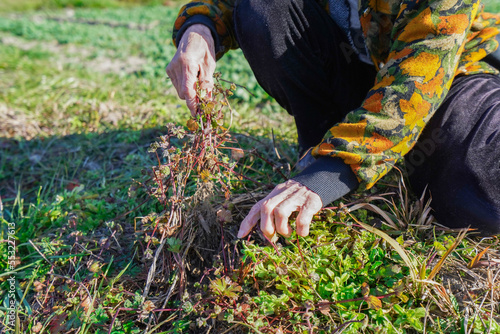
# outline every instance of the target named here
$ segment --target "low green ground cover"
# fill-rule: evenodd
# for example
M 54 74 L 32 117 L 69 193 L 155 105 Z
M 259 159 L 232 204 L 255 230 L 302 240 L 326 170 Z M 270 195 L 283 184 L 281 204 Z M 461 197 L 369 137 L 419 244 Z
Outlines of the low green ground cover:
M 0 9 L 45 9 L 21 14 L 2 14 L 0 21 L 0 210 L 2 240 L 8 240 L 9 227 L 15 225 L 16 251 L 13 267 L 8 255 L 8 242 L 0 243 L 1 325 L 10 332 L 31 333 L 231 333 L 248 332 L 273 333 L 413 333 L 500 333 L 500 310 L 498 306 L 498 238 L 467 237 L 430 223 L 427 207 L 405 188 L 397 169 L 368 193 L 358 193 L 334 203 L 335 207 L 316 216 L 310 237 L 281 239 L 271 246 L 257 232 L 247 241 L 237 241 L 235 237 L 239 222 L 252 204 L 273 185 L 289 177 L 297 155 L 292 119 L 261 90 L 240 52 L 230 53 L 218 65 L 223 79 L 242 86 L 221 82 L 225 89 L 234 89 L 232 121 L 226 116 L 224 127 L 231 125 L 232 140 L 226 143 L 243 151 L 223 149 L 229 162 L 236 162 L 231 196 L 226 198 L 207 189 L 219 186 L 200 170 L 187 182 L 186 195 L 194 195 L 203 206 L 186 202 L 186 215 L 182 228 L 169 229 L 168 203 L 151 190 L 159 187 L 153 165 L 165 172 L 166 156 L 148 153 L 151 144 L 167 133 L 166 123 L 188 124 L 188 111 L 177 97 L 163 70 L 175 51 L 169 35 L 178 7 L 153 5 L 134 7 L 110 0 L 107 9 L 79 8 L 83 4 L 93 8 L 98 2 L 5 2 Z M 12 295 L 18 303 L 13 328 L 6 317 Z M 186 137 L 172 142 L 178 151 L 194 131 Z M 72 11 L 51 9 L 72 4 Z M 11 291 L 10 278 L 15 277 L 15 285 Z M 488 8 L 499 8 L 492 1 Z
M 38 10 L 50 10 L 60 8 L 112 8 L 129 7 L 137 5 L 161 5 L 163 1 L 157 0 L 24 0 L 20 1 L 14 0 L 4 0 L 0 5 L 0 12 L 6 12 L 4 13 Z M 179 0 L 172 0 L 171 4 L 179 3 Z
M 494 0 L 487 0 L 483 1 L 486 10 L 492 13 L 499 13 L 500 11 L 500 3 Z

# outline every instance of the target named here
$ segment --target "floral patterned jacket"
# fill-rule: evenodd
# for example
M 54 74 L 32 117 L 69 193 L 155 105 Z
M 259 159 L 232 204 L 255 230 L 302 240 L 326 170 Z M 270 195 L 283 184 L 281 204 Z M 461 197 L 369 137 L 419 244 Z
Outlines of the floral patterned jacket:
M 332 127 L 319 145 L 314 148 L 313 155 L 339 157 L 354 170 L 362 189 L 370 188 L 384 175 L 413 147 L 424 127 L 443 101 L 456 75 L 468 75 L 478 73 L 489 73 L 498 74 L 497 70 L 481 60 L 487 55 L 495 51 L 498 46 L 495 36 L 500 32 L 500 15 L 485 13 L 480 0 L 359 0 L 359 16 L 367 48 L 378 71 L 375 84 L 360 107 L 350 112 L 343 121 Z M 233 28 L 232 16 L 235 0 L 195 0 L 183 6 L 175 23 L 173 35 L 174 41 L 180 28 L 189 17 L 196 15 L 205 15 L 215 24 L 221 47 L 216 57 L 221 57 L 224 52 L 238 47 Z M 318 0 L 323 7 L 328 11 L 328 0 Z

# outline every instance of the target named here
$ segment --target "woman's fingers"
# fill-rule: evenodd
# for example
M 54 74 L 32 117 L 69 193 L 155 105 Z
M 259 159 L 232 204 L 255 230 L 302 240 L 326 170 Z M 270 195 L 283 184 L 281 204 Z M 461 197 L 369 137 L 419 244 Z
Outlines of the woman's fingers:
M 195 87 L 196 83 L 197 75 L 198 73 L 194 74 L 192 71 L 188 71 L 184 76 L 185 81 L 183 82 L 181 90 L 182 94 L 180 98 L 185 100 L 188 108 L 193 116 L 196 114 L 197 104 L 197 96 Z
M 178 50 L 167 67 L 166 71 L 172 82 L 180 98 L 186 101 L 186 104 L 194 117 L 197 108 L 196 87 L 196 82 L 199 81 L 202 89 L 206 89 L 210 92 L 213 88 L 213 74 L 215 70 L 215 54 L 213 37 L 210 31 L 206 26 L 200 24 L 196 24 L 189 27 L 183 35 L 178 45 Z
M 276 232 L 285 237 L 290 237 L 292 233 L 292 229 L 289 223 L 289 218 L 293 212 L 298 210 L 300 208 L 296 206 L 298 205 L 292 204 L 284 203 L 284 205 L 277 206 L 274 210 L 274 220 L 275 224 Z
M 262 231 L 268 238 L 272 238 L 276 231 L 275 221 L 275 217 L 274 212 L 277 207 L 282 206 L 284 208 L 291 205 L 297 207 L 294 201 L 286 201 L 291 197 L 292 197 L 297 190 L 297 186 L 295 181 L 288 181 L 286 182 L 275 187 L 275 188 L 266 198 L 262 204 L 260 208 L 261 215 L 260 216 L 261 221 L 260 226 Z M 285 212 L 277 212 L 282 215 Z M 278 218 L 281 220 L 284 218 L 280 217 Z
M 296 221 L 297 225 L 297 233 L 301 236 L 306 236 L 309 232 L 309 227 L 313 217 L 322 207 L 322 203 L 320 197 L 306 187 L 295 181 L 288 181 L 279 185 L 264 199 L 257 203 L 251 210 L 240 226 L 238 237 L 246 236 L 257 223 L 260 218 L 260 227 L 262 231 L 268 238 L 272 238 L 276 232 L 286 237 L 290 236 L 292 232 L 291 226 L 288 222 L 289 218 L 294 211 L 300 211 Z
M 269 199 L 282 192 L 286 188 L 285 184 L 281 184 L 276 186 L 270 194 L 260 201 L 255 204 L 247 215 L 242 222 L 238 234 L 238 238 L 241 238 L 247 235 L 251 230 L 257 223 L 261 218 L 261 211 L 265 202 Z
M 314 215 L 321 210 L 322 206 L 322 202 L 320 197 L 315 192 L 310 191 L 306 195 L 306 200 L 302 208 L 297 217 L 296 222 L 296 228 L 298 236 L 307 236 L 309 233 L 309 228 L 312 221 Z
M 252 207 L 251 211 L 249 212 L 242 222 L 237 236 L 239 238 L 245 237 L 253 228 L 257 223 L 260 217 L 260 206 L 259 204 L 263 201 L 260 201 Z
M 200 87 L 205 90 L 209 92 L 211 92 L 213 89 L 214 84 L 213 80 L 213 76 L 215 69 L 215 62 L 213 59 L 215 59 L 215 55 L 214 54 L 212 59 L 212 57 L 213 56 L 206 57 L 203 66 L 200 67 L 199 74 L 199 79 Z
M 166 71 L 172 82 L 177 92 L 180 99 L 185 100 L 189 110 L 194 114 L 196 110 L 196 93 L 195 86 L 198 75 L 198 67 L 190 64 L 185 61 L 181 61 L 174 57 L 167 67 Z

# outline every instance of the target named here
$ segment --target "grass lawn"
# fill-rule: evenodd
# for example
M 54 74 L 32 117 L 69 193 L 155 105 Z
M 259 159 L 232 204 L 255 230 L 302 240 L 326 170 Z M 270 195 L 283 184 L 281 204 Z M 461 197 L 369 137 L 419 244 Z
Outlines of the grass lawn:
M 485 4 L 485 9 L 490 12 L 493 13 L 500 13 L 500 4 L 498 1 L 494 0 L 486 0 L 482 2 Z
M 497 238 L 483 238 L 443 228 L 430 217 L 427 205 L 408 190 L 399 171 L 391 171 L 373 190 L 351 194 L 315 216 L 310 236 L 279 239 L 271 245 L 257 231 L 246 241 L 235 239 L 239 223 L 253 204 L 278 183 L 290 177 L 298 154 L 293 120 L 258 85 L 240 51 L 229 53 L 219 63 L 221 94 L 215 107 L 205 103 L 206 111 L 224 107 L 226 90 L 230 90 L 232 113 L 224 109 L 225 119 L 208 121 L 221 145 L 205 147 L 200 126 L 188 121 L 189 114 L 163 71 L 176 50 L 169 36 L 180 2 L 122 1 L 5 0 L 0 5 L 0 232 L 3 241 L 0 245 L 0 328 L 9 333 L 476 333 L 500 333 L 499 278 L 500 249 Z M 500 11 L 500 5 L 492 0 L 485 3 L 490 11 Z M 231 190 L 220 182 L 231 178 Z M 172 181 L 170 172 L 185 175 Z M 230 125 L 229 138 L 223 136 Z

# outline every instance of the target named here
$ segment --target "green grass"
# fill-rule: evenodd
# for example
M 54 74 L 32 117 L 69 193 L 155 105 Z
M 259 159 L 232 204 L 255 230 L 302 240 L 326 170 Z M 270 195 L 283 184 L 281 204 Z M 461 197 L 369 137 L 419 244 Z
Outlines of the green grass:
M 485 5 L 485 10 L 486 10 L 493 13 L 500 13 L 500 3 L 497 2 L 499 1 L 491 0 L 484 0 L 483 2 Z
M 162 2 L 158 0 L 24 0 L 20 1 L 10 0 L 3 0 L 0 4 L 0 13 L 4 12 L 17 12 L 63 8 L 109 8 L 128 7 L 136 5 L 160 5 Z M 179 0 L 173 0 L 173 2 L 179 2 Z
M 399 174 L 394 171 L 368 193 L 358 193 L 333 204 L 353 206 L 359 201 L 371 203 L 348 214 L 345 210 L 326 211 L 316 217 L 310 237 L 280 239 L 276 250 L 255 233 L 250 242 L 234 241 L 239 222 L 255 200 L 281 179 L 277 170 L 289 176 L 289 167 L 297 158 L 295 131 L 290 117 L 259 87 L 240 51 L 227 54 L 218 65 L 222 78 L 247 87 L 250 92 L 238 86 L 231 101 L 234 111 L 231 131 L 246 155 L 238 161 L 236 171 L 260 183 L 241 178 L 234 181 L 233 197 L 222 206 L 222 198 L 213 198 L 212 208 L 198 208 L 183 228 L 168 237 L 166 247 L 159 253 L 155 279 L 150 282 L 148 295 L 142 297 L 160 239 L 156 227 L 166 228 L 166 208 L 145 191 L 152 186 L 151 167 L 157 164 L 157 157 L 147 152 L 149 145 L 166 132 L 166 123 L 186 124 L 189 113 L 163 72 L 175 50 L 170 39 L 170 30 L 178 8 L 111 1 L 105 2 L 51 1 L 3 1 L 0 11 L 43 10 L 0 17 L 0 151 L 0 239 L 8 239 L 8 223 L 15 223 L 17 267 L 11 272 L 8 266 L 7 243 L 0 243 L 1 318 L 4 322 L 10 275 L 15 275 L 19 333 L 75 332 L 82 333 L 205 333 L 209 326 L 219 334 L 233 326 L 235 332 L 277 332 L 278 328 L 292 332 L 327 332 L 343 329 L 345 333 L 378 332 L 412 333 L 421 331 L 425 324 L 427 333 L 463 333 L 499 332 L 500 311 L 492 296 L 496 295 L 494 269 L 466 267 L 488 245 L 492 246 L 483 258 L 498 259 L 498 239 L 466 238 L 455 244 L 458 234 L 432 225 L 414 224 L 422 214 L 414 197 L 405 196 L 384 195 L 397 204 L 365 196 L 398 191 Z M 234 221 L 221 227 L 214 216 L 223 209 L 231 211 Z M 196 226 L 200 216 L 216 221 L 208 235 Z M 369 210 L 372 204 L 385 211 L 394 227 L 384 226 L 385 219 Z M 370 221 L 388 234 L 373 234 L 360 225 Z M 451 247 L 443 267 L 434 278 L 431 271 Z M 415 262 L 417 279 L 410 278 L 412 268 L 401 254 L 406 254 Z M 188 185 L 192 195 L 199 185 L 194 178 Z M 56 7 L 74 7 L 73 15 Z M 487 8 L 493 10 L 499 6 L 491 0 Z M 179 294 L 181 281 L 187 294 Z

